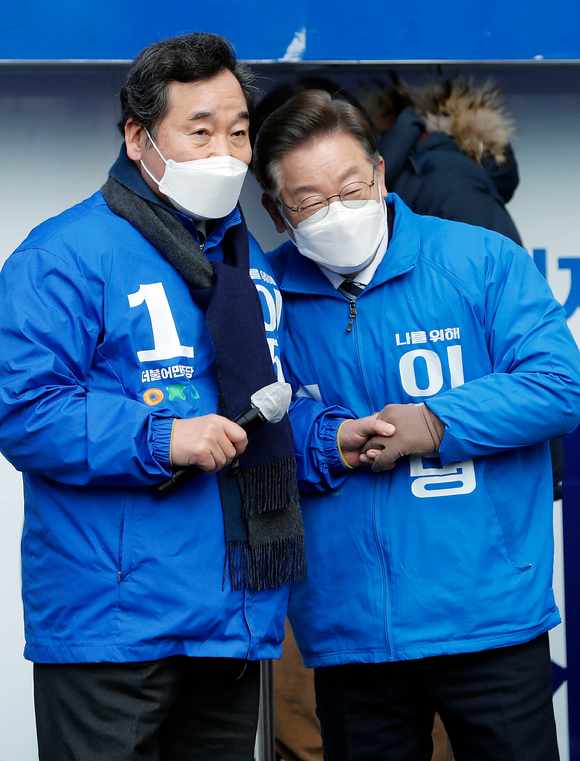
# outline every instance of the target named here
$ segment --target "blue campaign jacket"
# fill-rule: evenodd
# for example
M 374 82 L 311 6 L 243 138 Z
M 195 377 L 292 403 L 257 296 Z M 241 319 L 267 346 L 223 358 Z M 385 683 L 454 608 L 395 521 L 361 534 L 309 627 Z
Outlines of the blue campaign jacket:
M 271 256 L 286 306 L 285 374 L 298 392 L 292 415 L 302 489 L 309 580 L 292 585 L 289 618 L 307 666 L 400 660 L 481 650 L 525 642 L 560 622 L 551 587 L 553 559 L 551 470 L 546 440 L 572 431 L 580 421 L 580 355 L 566 324 L 563 311 L 527 253 L 505 237 L 474 226 L 415 215 L 392 193 L 386 201 L 395 211 L 394 231 L 387 252 L 372 280 L 356 301 L 357 316 L 349 333 L 349 303 L 311 261 L 301 256 L 292 243 L 286 243 Z M 344 418 L 366 416 L 390 403 L 425 402 L 446 425 L 439 458 L 413 456 L 401 459 L 393 470 L 375 475 L 367 468 L 345 471 L 336 448 L 336 430 Z
M 224 575 L 225 544 L 222 511 L 216 475 L 202 474 L 164 498 L 153 487 L 171 474 L 168 451 L 172 419 L 215 413 L 217 405 L 215 357 L 203 314 L 196 308 L 183 278 L 131 224 L 110 212 L 100 193 L 36 228 L 5 264 L 0 282 L 0 449 L 24 475 L 25 521 L 22 546 L 26 657 L 37 662 L 139 661 L 177 655 L 260 659 L 280 656 L 289 585 L 257 593 L 230 590 L 229 573 Z M 280 364 L 277 330 L 280 319 L 280 295 L 258 244 L 250 239 L 251 275 L 261 296 L 268 340 L 277 368 Z M 226 228 L 241 221 L 237 208 L 206 238 L 207 258 L 221 257 L 221 241 Z

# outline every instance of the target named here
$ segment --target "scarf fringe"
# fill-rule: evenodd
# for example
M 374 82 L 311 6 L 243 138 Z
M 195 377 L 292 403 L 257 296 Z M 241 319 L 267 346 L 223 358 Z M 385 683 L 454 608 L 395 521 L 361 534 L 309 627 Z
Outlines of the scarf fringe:
M 226 561 L 229 565 L 231 586 L 233 590 L 249 589 L 255 591 L 278 587 L 288 582 L 303 580 L 308 578 L 305 557 L 304 535 L 266 543 L 251 547 L 248 542 L 238 541 L 228 543 L 226 551 Z
M 299 505 L 299 495 L 297 486 L 296 463 L 294 457 L 287 459 L 248 468 L 242 471 L 243 485 L 243 514 L 245 518 L 267 511 L 284 509 L 290 505 Z

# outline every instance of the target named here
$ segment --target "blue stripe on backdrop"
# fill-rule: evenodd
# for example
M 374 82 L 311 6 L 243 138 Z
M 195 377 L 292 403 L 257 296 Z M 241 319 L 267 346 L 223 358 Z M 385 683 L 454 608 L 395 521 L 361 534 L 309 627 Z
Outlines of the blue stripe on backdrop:
M 472 0 L 452 0 L 388 3 L 383 0 L 367 0 L 361 5 L 352 0 L 273 2 L 269 0 L 250 0 L 245 3 L 223 0 L 201 6 L 180 0 L 167 0 L 162 5 L 152 0 L 100 0 L 96 2 L 85 0 L 7 0 L 3 5 L 0 21 L 0 59 L 131 59 L 142 48 L 158 39 L 193 30 L 219 32 L 235 43 L 239 57 L 251 60 L 275 60 L 290 56 L 295 60 L 453 60 L 580 59 L 580 4 L 575 0 L 555 0 L 548 4 L 541 0 Z
M 580 761 L 580 466 L 580 428 L 564 439 L 566 466 L 563 488 L 564 493 L 563 512 L 565 579 L 566 633 L 568 695 L 570 746 L 570 761 Z

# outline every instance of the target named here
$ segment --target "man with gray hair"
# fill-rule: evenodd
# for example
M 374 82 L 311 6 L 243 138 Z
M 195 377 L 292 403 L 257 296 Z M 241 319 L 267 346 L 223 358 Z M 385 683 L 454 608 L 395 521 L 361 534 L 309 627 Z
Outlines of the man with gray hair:
M 250 70 L 237 62 L 231 45 L 218 35 L 195 33 L 156 42 L 137 56 L 121 93 L 123 146 L 104 187 L 90 198 L 36 228 L 7 261 L 0 279 L 2 354 L 0 361 L 0 449 L 24 476 L 23 592 L 27 658 L 33 661 L 40 761 L 185 761 L 215 759 L 247 761 L 253 758 L 259 695 L 259 660 L 279 656 L 290 581 L 305 578 L 303 531 L 298 504 L 291 431 L 287 417 L 248 436 L 235 420 L 257 390 L 282 379 L 279 350 L 280 298 L 268 264 L 247 231 L 237 202 L 251 155 L 248 131 L 252 92 Z M 201 475 L 164 497 L 155 486 L 186 466 L 195 466 Z
M 440 713 L 458 761 L 556 761 L 558 754 L 552 704 L 552 681 L 547 632 L 560 621 L 553 594 L 552 484 L 547 440 L 571 432 L 580 422 L 580 356 L 561 309 L 527 253 L 505 236 L 473 226 L 414 214 L 384 186 L 385 164 L 376 149 L 372 129 L 354 105 L 315 89 L 295 96 L 266 119 L 254 145 L 254 168 L 264 190 L 263 202 L 278 230 L 291 238 L 270 256 L 283 295 L 287 328 L 284 370 L 296 393 L 291 412 L 305 527 L 309 579 L 294 583 L 288 614 L 306 665 L 313 667 L 326 761 L 431 761 L 433 716 Z M 358 452 L 351 443 L 353 421 L 373 415 L 392 426 L 389 437 L 373 437 Z

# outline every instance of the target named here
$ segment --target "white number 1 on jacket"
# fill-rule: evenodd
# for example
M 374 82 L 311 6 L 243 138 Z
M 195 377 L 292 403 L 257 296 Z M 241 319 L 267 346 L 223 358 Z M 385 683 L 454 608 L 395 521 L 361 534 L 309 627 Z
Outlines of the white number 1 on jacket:
M 194 357 L 194 349 L 190 346 L 182 346 L 177 331 L 169 303 L 162 282 L 150 284 L 141 285 L 138 291 L 128 295 L 129 307 L 136 307 L 145 302 L 149 313 L 153 334 L 154 348 L 137 352 L 138 359 L 142 362 L 146 362 L 169 359 L 182 356 L 192 358 Z

